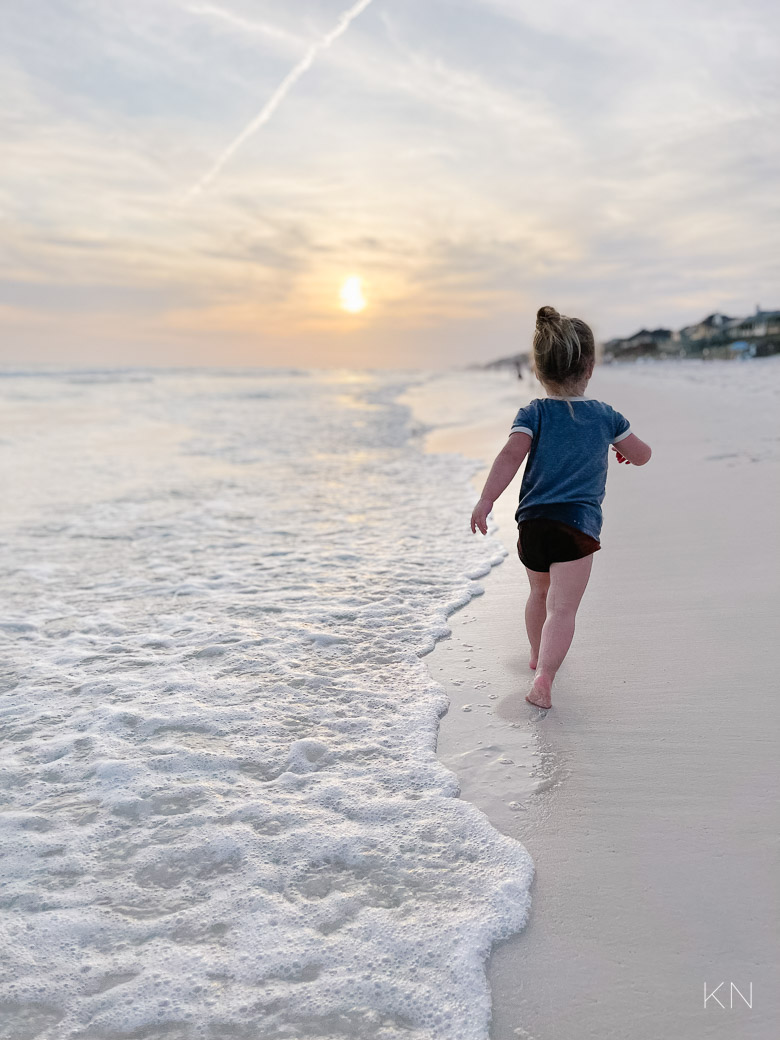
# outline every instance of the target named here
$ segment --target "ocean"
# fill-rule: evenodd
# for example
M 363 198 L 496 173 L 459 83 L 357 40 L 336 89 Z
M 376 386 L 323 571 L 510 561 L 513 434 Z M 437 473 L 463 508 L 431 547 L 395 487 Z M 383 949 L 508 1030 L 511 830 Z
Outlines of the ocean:
M 485 966 L 492 944 L 524 927 L 534 864 L 521 844 L 496 831 L 483 813 L 460 797 L 458 779 L 436 757 L 437 729 L 448 699 L 427 671 L 425 657 L 449 631 L 447 617 L 483 590 L 478 581 L 507 555 L 498 538 L 471 535 L 475 463 L 458 454 L 426 454 L 422 427 L 398 398 L 428 375 L 412 372 L 197 369 L 6 369 L 0 372 L 0 430 L 4 499 L 0 528 L 1 898 L 0 1039 L 5 1040 L 198 1040 L 371 1037 L 380 1040 L 485 1040 L 491 1013 Z

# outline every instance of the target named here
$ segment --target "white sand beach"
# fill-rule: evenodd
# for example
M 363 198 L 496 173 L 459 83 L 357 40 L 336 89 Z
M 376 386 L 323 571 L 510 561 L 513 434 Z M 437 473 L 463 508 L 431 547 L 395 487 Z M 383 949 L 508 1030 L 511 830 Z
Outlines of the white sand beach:
M 493 997 L 492 1040 L 658 1040 L 669 1036 L 681 1040 L 771 1040 L 780 1034 L 778 907 L 779 771 L 777 765 L 780 575 L 777 529 L 780 497 L 780 357 L 746 362 L 660 362 L 598 368 L 586 392 L 620 409 L 654 452 L 647 467 L 621 466 L 611 457 L 602 536 L 568 656 L 555 682 L 552 711 L 541 713 L 523 701 L 531 680 L 522 611 L 528 582 L 516 554 L 515 510 L 522 469 L 493 511 L 509 556 L 483 580 L 485 593 L 451 618 L 452 635 L 427 658 L 431 672 L 451 696 L 450 712 L 441 720 L 438 754 L 461 777 L 461 797 L 477 803 L 498 829 L 523 843 L 536 864 L 530 921 L 524 931 L 495 948 L 488 967 Z M 509 374 L 472 372 L 446 375 L 414 390 L 408 398 L 419 420 L 435 427 L 426 439 L 428 451 L 459 451 L 486 464 L 475 478 L 475 497 L 520 405 L 543 392 Z

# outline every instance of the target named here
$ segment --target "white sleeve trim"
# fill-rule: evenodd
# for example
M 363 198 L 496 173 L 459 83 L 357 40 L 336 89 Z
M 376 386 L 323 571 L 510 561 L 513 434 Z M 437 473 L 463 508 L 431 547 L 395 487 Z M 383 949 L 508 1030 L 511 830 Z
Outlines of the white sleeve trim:
M 510 435 L 517 432 L 522 432 L 528 434 L 533 440 L 533 434 L 532 430 L 526 427 L 522 426 L 513 426 L 510 431 Z
M 630 425 L 624 432 L 620 434 L 611 441 L 612 444 L 615 444 L 622 440 L 631 434 L 631 430 Z

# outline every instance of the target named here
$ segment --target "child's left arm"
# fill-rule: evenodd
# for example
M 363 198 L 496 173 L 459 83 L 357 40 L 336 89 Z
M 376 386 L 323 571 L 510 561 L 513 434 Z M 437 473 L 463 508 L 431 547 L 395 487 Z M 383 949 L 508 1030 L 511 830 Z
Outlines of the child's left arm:
M 493 507 L 495 501 L 509 485 L 529 451 L 532 441 L 531 436 L 523 431 L 510 434 L 506 444 L 494 461 L 483 489 L 481 497 L 473 511 L 471 519 L 471 529 L 474 534 L 478 527 L 484 536 L 487 532 L 487 517 Z

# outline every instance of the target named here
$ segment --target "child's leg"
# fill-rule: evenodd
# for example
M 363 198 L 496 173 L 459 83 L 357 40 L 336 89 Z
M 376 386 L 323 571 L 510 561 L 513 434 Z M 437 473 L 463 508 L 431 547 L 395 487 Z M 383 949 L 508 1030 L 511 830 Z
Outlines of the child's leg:
M 546 619 L 546 602 L 548 590 L 550 586 L 550 572 L 534 571 L 526 567 L 530 588 L 530 592 L 525 609 L 525 620 L 528 637 L 531 649 L 529 664 L 532 669 L 536 668 L 539 654 L 541 635 L 543 626 Z
M 537 706 L 546 708 L 551 706 L 551 688 L 553 680 L 567 653 L 573 639 L 576 612 L 585 590 L 592 569 L 593 553 L 577 560 L 552 563 L 550 569 L 550 587 L 547 597 L 547 617 L 542 630 L 538 663 L 532 689 L 526 699 Z

